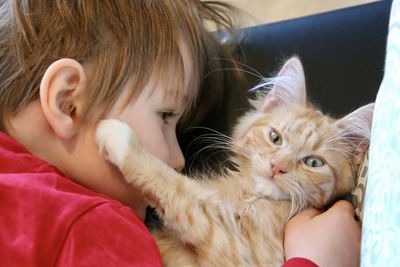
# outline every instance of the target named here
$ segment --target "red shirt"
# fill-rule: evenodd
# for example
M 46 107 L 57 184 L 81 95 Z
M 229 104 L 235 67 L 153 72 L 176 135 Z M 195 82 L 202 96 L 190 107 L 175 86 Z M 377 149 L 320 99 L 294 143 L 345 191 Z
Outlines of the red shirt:
M 282 267 L 319 267 L 315 263 L 307 259 L 296 257 L 297 258 L 292 258 L 288 260 L 284 263 Z
M 0 131 L 0 266 L 41 266 L 119 266 L 162 266 L 159 251 L 153 238 L 139 217 L 134 214 L 131 209 L 100 194 L 91 191 L 71 181 L 54 167 L 32 155 L 25 148 Z
M 145 267 L 162 266 L 159 251 L 153 238 L 140 219 L 130 209 L 111 199 L 82 187 L 68 179 L 54 167 L 32 155 L 21 145 L 0 131 L 0 266 L 22 266 L 26 267 L 33 266 L 94 266 L 98 267 L 105 266 L 136 266 Z M 314 263 L 302 258 L 294 258 L 285 263 L 284 267 L 316 267 Z

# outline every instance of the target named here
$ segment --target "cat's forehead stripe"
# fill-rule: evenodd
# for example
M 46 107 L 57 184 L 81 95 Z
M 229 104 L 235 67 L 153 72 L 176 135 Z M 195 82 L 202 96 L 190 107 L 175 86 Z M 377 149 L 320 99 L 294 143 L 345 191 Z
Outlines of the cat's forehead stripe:
M 319 112 L 309 109 L 305 109 L 301 110 L 283 110 L 279 115 L 284 118 L 276 121 L 277 125 L 276 126 L 281 132 L 288 140 L 286 141 L 292 142 L 296 142 L 300 145 L 307 145 L 310 149 L 314 150 L 318 150 L 324 145 L 325 141 L 324 139 L 330 139 L 332 135 L 332 129 L 329 122 L 327 117 L 325 117 Z

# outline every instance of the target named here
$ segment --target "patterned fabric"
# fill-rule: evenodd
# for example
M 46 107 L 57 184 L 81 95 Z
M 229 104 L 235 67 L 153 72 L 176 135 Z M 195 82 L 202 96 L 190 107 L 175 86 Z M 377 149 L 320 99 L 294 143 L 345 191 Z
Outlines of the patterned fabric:
M 358 173 L 356 184 L 356 188 L 352 191 L 352 203 L 354 207 L 356 216 L 359 221 L 363 221 L 363 210 L 365 195 L 365 191 L 367 183 L 368 175 L 368 170 L 369 154 L 368 149 L 365 153 L 364 158 L 361 165 L 360 166 Z
M 400 254 L 398 250 L 400 242 L 400 0 L 393 0 L 390 21 L 386 58 L 385 75 L 377 96 L 372 129 L 370 152 L 370 161 L 368 173 L 368 182 L 366 192 L 362 238 L 361 266 L 400 266 Z

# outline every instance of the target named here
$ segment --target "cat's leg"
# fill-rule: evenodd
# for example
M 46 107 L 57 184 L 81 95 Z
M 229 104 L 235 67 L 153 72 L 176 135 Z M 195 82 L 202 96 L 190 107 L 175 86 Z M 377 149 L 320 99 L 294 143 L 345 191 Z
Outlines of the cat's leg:
M 183 243 L 172 233 L 165 229 L 160 230 L 156 230 L 153 234 L 156 240 L 161 254 L 163 259 L 164 266 L 166 267 L 185 266 L 189 266 L 194 267 L 201 266 L 198 261 L 194 251 L 189 248 Z
M 197 193 L 202 191 L 201 185 L 189 180 L 184 176 L 174 170 L 142 147 L 133 130 L 124 123 L 117 120 L 103 120 L 99 125 L 96 133 L 96 137 L 100 152 L 111 162 L 118 167 L 124 176 L 125 180 L 141 190 L 145 197 L 149 200 L 152 205 L 158 206 L 163 209 L 172 195 L 179 197 L 183 199 L 183 194 L 190 194 L 190 187 L 199 187 Z
M 203 186 L 199 183 L 175 171 L 141 146 L 134 132 L 125 124 L 116 120 L 104 120 L 99 124 L 96 135 L 97 141 L 101 152 L 120 169 L 127 181 L 140 190 L 152 206 L 154 206 L 162 218 L 166 227 L 171 230 L 177 232 L 181 240 L 185 243 L 197 244 L 210 241 L 220 235 L 220 243 L 224 242 L 224 237 L 227 244 L 231 242 L 225 235 L 224 231 L 230 231 L 233 235 L 235 231 L 234 221 L 230 206 L 221 200 L 217 192 Z

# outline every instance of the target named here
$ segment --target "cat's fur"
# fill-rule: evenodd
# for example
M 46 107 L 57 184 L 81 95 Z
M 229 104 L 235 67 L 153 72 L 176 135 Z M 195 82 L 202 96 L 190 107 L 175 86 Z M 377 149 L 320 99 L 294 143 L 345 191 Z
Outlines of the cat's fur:
M 122 172 L 129 183 L 140 189 L 151 205 L 155 207 L 164 222 L 164 229 L 155 234 L 164 262 L 166 266 L 279 266 L 284 262 L 283 239 L 284 225 L 290 217 L 309 206 L 323 207 L 338 196 L 348 192 L 353 188 L 354 160 L 354 152 L 368 143 L 373 108 L 373 104 L 365 106 L 339 120 L 331 119 L 309 105 L 306 101 L 306 94 L 304 72 L 300 61 L 296 58 L 291 58 L 283 67 L 269 92 L 256 103 L 254 109 L 241 118 L 235 129 L 230 144 L 235 155 L 233 160 L 239 169 L 213 179 L 190 179 L 170 168 L 143 148 L 128 126 L 115 120 L 107 120 L 100 123 L 97 133 L 97 141 L 101 150 Z

